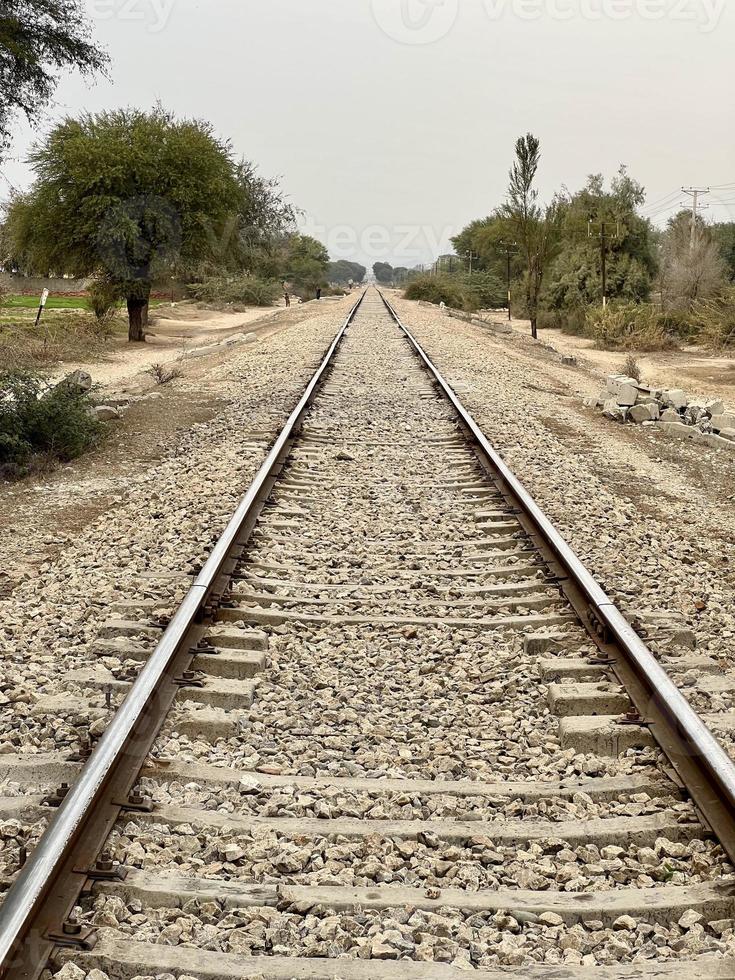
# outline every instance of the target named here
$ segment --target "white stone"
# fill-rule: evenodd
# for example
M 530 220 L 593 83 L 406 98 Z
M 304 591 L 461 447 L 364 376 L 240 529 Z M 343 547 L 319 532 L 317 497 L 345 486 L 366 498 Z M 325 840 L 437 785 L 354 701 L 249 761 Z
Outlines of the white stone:
M 663 392 L 663 401 L 666 406 L 679 410 L 685 409 L 689 403 L 688 397 L 684 391 L 680 389 L 671 389 Z
M 628 407 L 636 404 L 639 390 L 638 385 L 635 379 L 623 376 L 613 375 L 607 377 L 607 390 L 612 395 L 619 406 Z

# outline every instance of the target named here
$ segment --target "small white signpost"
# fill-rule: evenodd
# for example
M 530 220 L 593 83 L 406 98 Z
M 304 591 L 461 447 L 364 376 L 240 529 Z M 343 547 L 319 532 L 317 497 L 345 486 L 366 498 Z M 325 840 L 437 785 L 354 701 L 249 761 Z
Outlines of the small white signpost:
M 41 295 L 38 312 L 36 318 L 35 325 L 38 326 L 49 295 L 49 289 L 44 288 Z

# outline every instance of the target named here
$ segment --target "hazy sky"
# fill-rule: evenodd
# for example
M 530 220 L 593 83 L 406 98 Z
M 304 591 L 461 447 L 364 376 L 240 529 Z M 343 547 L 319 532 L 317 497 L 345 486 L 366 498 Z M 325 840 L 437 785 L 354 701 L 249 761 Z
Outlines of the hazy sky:
M 333 257 L 411 265 L 432 260 L 467 221 L 488 213 L 503 197 L 515 139 L 530 130 L 542 139 L 541 191 L 546 197 L 562 185 L 576 190 L 591 171 L 612 175 L 623 162 L 647 188 L 650 213 L 659 221 L 675 210 L 681 185 L 713 186 L 709 219 L 735 220 L 735 131 L 733 109 L 735 10 L 720 0 L 86 0 L 98 37 L 112 55 L 111 79 L 88 87 L 77 78 L 65 77 L 50 116 L 126 105 L 149 106 L 158 100 L 177 113 L 205 117 L 266 175 L 280 175 L 292 201 L 305 211 L 304 228 L 329 245 Z M 12 156 L 2 167 L 6 180 L 23 187 L 31 175 L 22 160 L 32 136 L 20 125 Z

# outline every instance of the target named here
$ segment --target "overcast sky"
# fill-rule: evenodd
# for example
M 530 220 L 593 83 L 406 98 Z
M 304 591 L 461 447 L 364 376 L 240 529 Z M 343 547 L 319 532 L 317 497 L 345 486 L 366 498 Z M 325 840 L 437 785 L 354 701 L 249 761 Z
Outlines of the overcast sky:
M 675 211 L 682 185 L 713 186 L 709 219 L 735 220 L 735 128 L 733 121 L 735 10 L 720 0 L 86 0 L 98 37 L 112 56 L 111 79 L 88 87 L 77 78 L 65 77 L 50 116 L 129 105 L 148 107 L 158 100 L 177 113 L 206 118 L 266 175 L 282 175 L 285 191 L 305 213 L 304 229 L 328 244 L 333 257 L 408 265 L 432 261 L 468 220 L 487 214 L 503 198 L 515 139 L 529 130 L 542 139 L 541 192 L 547 197 L 563 185 L 576 190 L 592 171 L 612 176 L 622 162 L 647 187 L 650 214 L 659 222 Z M 23 188 L 31 178 L 23 159 L 32 135 L 21 125 L 11 158 L 2 165 L 6 179 Z

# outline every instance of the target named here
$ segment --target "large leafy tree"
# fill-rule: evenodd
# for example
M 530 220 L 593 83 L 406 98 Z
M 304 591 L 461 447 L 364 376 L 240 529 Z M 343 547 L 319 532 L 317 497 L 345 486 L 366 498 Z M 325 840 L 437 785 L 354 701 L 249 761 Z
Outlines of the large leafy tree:
M 363 282 L 367 271 L 366 267 L 358 263 L 352 262 L 345 260 L 339 260 L 330 263 L 327 272 L 328 277 L 331 282 L 343 285 L 349 283 L 350 279 L 354 283 L 359 283 Z
M 81 0 L 0 0 L 0 151 L 8 146 L 10 121 L 18 113 L 24 114 L 30 122 L 34 122 L 53 94 L 60 72 L 65 69 L 75 69 L 87 75 L 101 71 L 107 62 L 107 56 L 92 43 Z
M 532 338 L 537 338 L 537 323 L 540 295 L 546 273 L 558 250 L 560 240 L 561 220 L 559 205 L 556 199 L 544 209 L 539 203 L 535 182 L 540 162 L 540 142 L 534 135 L 529 134 L 516 140 L 515 159 L 511 169 L 507 201 L 496 214 L 506 221 L 507 237 L 516 242 L 524 267 L 524 286 L 526 305 L 531 324 Z
M 30 156 L 37 178 L 29 193 L 11 203 L 8 220 L 14 255 L 23 255 L 26 268 L 82 276 L 95 275 L 127 302 L 130 340 L 143 340 L 151 284 L 175 274 L 185 274 L 232 237 L 232 228 L 243 208 L 243 188 L 228 144 L 216 138 L 208 124 L 192 120 L 178 120 L 159 107 L 149 113 L 137 110 L 122 110 L 64 120 Z
M 457 255 L 464 260 L 464 265 L 468 265 L 467 257 L 471 253 L 473 257 L 473 269 L 490 273 L 504 280 L 507 273 L 507 250 L 510 249 L 513 274 L 520 273 L 521 269 L 517 255 L 517 250 L 511 236 L 506 218 L 496 213 L 484 218 L 475 220 L 465 227 L 452 241 Z
M 389 284 L 393 282 L 394 278 L 394 269 L 390 264 L 383 262 L 376 262 L 373 266 L 373 272 L 377 281 L 382 284 Z
M 296 287 L 305 292 L 312 292 L 326 284 L 329 261 L 329 253 L 322 243 L 310 236 L 296 234 L 286 235 L 285 244 L 285 252 L 282 262 L 286 278 L 292 282 Z
M 638 215 L 637 210 L 645 199 L 643 187 L 630 176 L 622 166 L 607 190 L 602 175 L 590 175 L 585 188 L 561 202 L 562 221 L 560 253 L 548 277 L 545 300 L 552 309 L 566 309 L 600 302 L 602 295 L 602 249 L 605 248 L 607 277 L 606 298 L 635 302 L 648 301 L 657 266 L 654 236 L 649 222 Z

